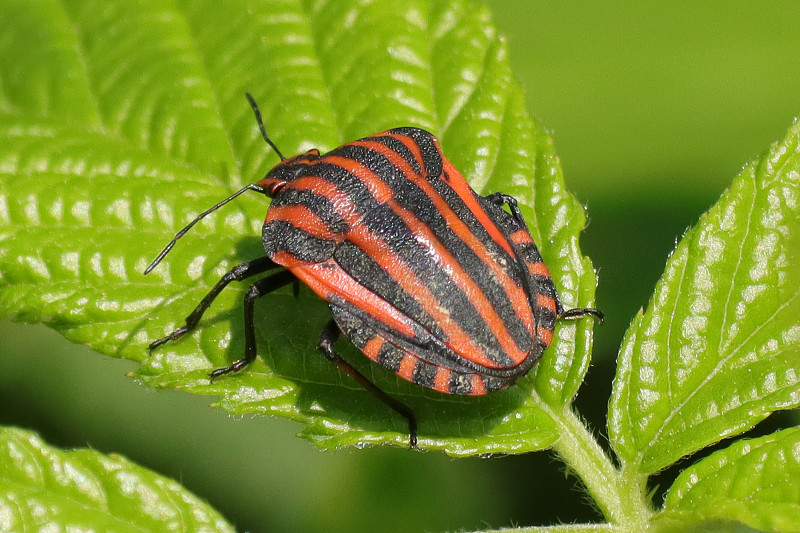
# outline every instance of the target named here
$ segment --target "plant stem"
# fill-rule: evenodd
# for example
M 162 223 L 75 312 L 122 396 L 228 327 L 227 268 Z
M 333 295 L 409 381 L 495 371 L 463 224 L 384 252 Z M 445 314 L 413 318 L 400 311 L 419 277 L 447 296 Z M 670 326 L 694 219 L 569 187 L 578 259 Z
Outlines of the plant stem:
M 550 414 L 559 426 L 561 438 L 552 447 L 562 458 L 567 466 L 571 468 L 580 478 L 608 521 L 613 524 L 626 526 L 632 531 L 644 530 L 649 518 L 653 513 L 646 497 L 646 476 L 641 474 L 633 474 L 620 471 L 602 449 L 580 417 L 567 406 L 562 410 L 550 410 Z

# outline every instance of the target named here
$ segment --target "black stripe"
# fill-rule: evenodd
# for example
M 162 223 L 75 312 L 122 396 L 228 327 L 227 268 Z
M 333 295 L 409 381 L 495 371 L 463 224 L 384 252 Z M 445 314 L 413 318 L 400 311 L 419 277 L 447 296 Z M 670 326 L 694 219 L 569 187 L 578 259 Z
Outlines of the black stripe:
M 332 203 L 325 197 L 308 190 L 300 189 L 295 189 L 290 187 L 282 189 L 273 200 L 271 206 L 304 206 L 317 215 L 328 227 L 334 233 L 343 234 L 349 231 L 349 226 L 336 210 Z
M 434 136 L 428 132 L 419 128 L 407 127 L 403 127 L 390 130 L 390 133 L 404 135 L 410 137 L 418 147 L 421 153 L 423 164 L 427 173 L 430 178 L 437 178 L 441 176 L 443 166 L 442 155 L 437 148 L 434 142 Z
M 360 146 L 344 146 L 337 150 L 339 155 L 361 161 L 370 161 L 373 173 L 394 191 L 396 202 L 417 217 L 423 224 L 427 225 L 446 250 L 447 249 L 494 306 L 511 337 L 522 351 L 530 350 L 530 335 L 506 295 L 502 283 L 488 269 L 483 259 L 453 232 L 431 198 L 382 155 L 370 149 Z M 383 213 L 372 212 L 365 215 L 365 221 L 375 233 L 393 240 L 393 247 L 405 262 L 425 281 L 434 294 L 451 296 L 462 291 L 435 262 L 429 260 L 427 251 L 418 246 L 412 248 L 411 243 L 416 243 L 413 234 L 401 219 L 385 208 Z M 504 269 L 515 284 L 521 284 L 519 263 L 494 242 L 472 213 L 453 190 L 441 180 L 435 179 L 431 183 L 438 182 L 445 203 L 450 207 L 457 206 L 456 215 L 467 223 L 468 228 L 486 247 L 498 263 L 507 265 Z M 502 353 L 501 348 L 487 327 L 478 326 L 479 313 L 465 296 L 453 300 L 452 305 L 445 302 L 447 308 L 455 311 L 462 317 L 455 319 L 468 334 L 481 335 L 479 342 L 495 353 Z M 502 365 L 512 362 L 502 357 L 496 363 Z M 388 236 L 386 228 L 393 229 Z
M 472 390 L 471 374 L 452 373 L 450 377 L 449 389 L 451 394 L 468 395 Z
M 487 392 L 490 392 L 502 389 L 507 386 L 512 384 L 516 381 L 516 377 L 512 380 L 504 379 L 483 375 L 484 386 L 485 386 Z
M 512 215 L 496 204 L 484 197 L 478 196 L 477 198 L 479 203 L 487 214 L 506 235 L 510 235 L 523 228 Z
M 384 343 L 379 351 L 377 362 L 383 366 L 395 372 L 399 370 L 401 362 L 405 355 L 403 352 L 394 346 L 388 343 Z
M 550 310 L 546 308 L 537 306 L 536 314 L 537 318 L 536 322 L 538 326 L 550 330 L 551 332 L 554 331 L 556 320 L 556 315 Z
M 373 337 L 381 337 L 387 342 L 381 350 L 390 350 L 389 346 L 398 352 L 400 360 L 407 353 L 438 367 L 444 367 L 458 372 L 467 373 L 483 370 L 480 366 L 464 360 L 454 352 L 421 328 L 417 327 L 417 335 L 413 338 L 407 338 L 400 335 L 395 331 L 388 329 L 386 325 L 374 318 L 367 315 L 360 309 L 337 297 L 332 297 L 330 303 L 332 315 L 342 331 L 359 349 L 363 349 Z M 465 366 L 462 362 L 466 362 L 470 366 Z
M 467 296 L 455 283 L 451 276 L 446 272 L 428 250 L 417 242 L 415 236 L 387 204 L 365 215 L 363 222 L 370 231 L 380 236 L 401 261 L 411 269 L 437 300 L 433 305 L 439 305 L 447 310 L 450 316 L 467 334 L 472 336 L 479 345 L 486 348 L 487 354 L 501 366 L 510 366 L 513 362 L 502 350 L 497 340 Z M 361 277 L 355 269 L 362 266 L 339 261 L 342 268 L 378 294 L 384 289 L 368 276 Z M 439 327 L 428 314 L 414 314 L 411 306 L 406 306 L 408 316 L 433 333 Z M 414 299 L 405 294 L 390 302 L 399 307 Z M 442 334 L 436 336 L 447 343 L 447 338 Z M 374 250 L 364 250 L 371 257 Z
M 468 395 L 473 392 L 472 378 L 472 374 L 460 374 L 454 373 L 450 375 L 449 389 L 451 394 Z M 478 375 L 482 379 L 486 393 L 490 392 L 500 390 L 514 383 L 521 375 L 516 375 L 510 378 L 504 378 L 494 377 L 483 374 Z
M 444 339 L 444 333 L 432 317 L 425 312 L 419 303 L 408 295 L 400 284 L 358 246 L 349 241 L 345 240 L 337 246 L 333 257 L 342 268 L 372 292 L 379 295 L 398 309 L 405 315 L 411 317 L 429 332 L 440 339 Z
M 503 351 L 498 341 L 467 297 L 442 268 L 418 242 L 406 225 L 386 206 L 380 206 L 361 179 L 338 166 L 326 162 L 322 160 L 314 165 L 300 165 L 296 169 L 289 165 L 282 171 L 295 177 L 310 176 L 327 181 L 350 200 L 369 230 L 380 236 L 389 246 L 428 286 L 432 293 L 441 297 L 441 302 L 464 331 L 487 349 L 487 353 L 499 366 L 509 366 L 514 363 Z M 405 175 L 382 155 L 364 147 L 345 145 L 326 155 L 336 155 L 357 161 L 373 171 L 375 176 L 367 179 L 380 179 L 395 192 L 395 200 L 429 226 L 445 248 L 457 259 L 479 288 L 495 306 L 509 333 L 523 352 L 530 349 L 530 337 L 509 301 L 499 280 L 487 272 L 485 263 L 451 231 L 430 197 L 415 185 L 411 184 Z M 386 283 L 373 281 L 381 278 L 369 273 L 356 271 L 363 268 L 363 263 L 345 259 L 339 264 L 366 287 L 383 296 L 441 340 L 444 336 L 433 320 L 419 308 L 411 309 L 411 304 L 401 307 L 401 303 L 414 301 L 406 293 L 400 293 L 388 298 L 389 290 Z M 445 201 L 501 262 L 513 266 L 514 262 L 491 238 L 472 213 L 450 187 L 434 174 L 428 177 Z M 281 247 L 305 260 L 328 258 L 327 241 L 312 242 L 293 228 L 290 237 L 292 242 Z M 441 157 L 428 133 L 414 131 L 414 141 L 418 143 L 426 168 L 441 165 Z M 289 228 L 271 226 L 265 227 L 265 249 L 277 249 L 277 243 Z M 397 154 L 419 165 L 405 146 L 397 147 L 398 140 L 390 139 Z M 507 267 L 511 279 L 520 284 L 518 269 Z M 372 261 L 373 269 L 382 270 Z
M 365 326 L 363 322 L 353 315 L 337 305 L 330 304 L 332 314 L 338 326 L 345 336 L 359 349 L 363 350 L 371 339 L 376 336 L 374 331 Z
M 265 178 L 273 178 L 280 181 L 290 182 L 298 177 L 309 167 L 309 163 L 317 161 L 321 157 L 316 150 L 315 150 L 289 158 L 281 162 L 270 170 Z
M 332 257 L 336 245 L 335 241 L 319 238 L 295 227 L 291 223 L 281 220 L 273 220 L 264 225 L 262 233 L 262 242 L 268 257 L 272 258 L 280 251 L 285 251 L 302 261 L 312 263 L 318 263 L 323 262 Z
M 531 277 L 532 284 L 532 289 L 535 294 L 541 294 L 558 301 L 557 291 L 551 278 L 546 276 L 536 275 Z
M 523 243 L 517 246 L 518 251 L 519 249 L 520 256 L 526 263 L 533 264 L 540 263 L 543 261 L 539 251 L 535 244 L 531 242 L 532 243 Z
M 363 181 L 340 166 L 329 163 L 323 160 L 316 164 L 305 167 L 298 177 L 308 177 L 315 178 L 328 183 L 335 187 L 341 195 L 349 200 L 359 214 L 367 213 L 379 205 Z M 340 155 L 338 149 L 330 154 Z
M 403 142 L 393 137 L 384 135 L 366 138 L 365 140 L 379 143 L 394 151 L 408 163 L 416 173 L 421 173 L 425 165 L 425 163 L 417 159 Z M 390 131 L 400 133 L 398 128 Z
M 433 388 L 435 383 L 435 378 L 437 371 L 437 367 L 434 365 L 426 363 L 418 359 L 414 368 L 412 376 L 412 381 L 417 384 L 429 388 Z

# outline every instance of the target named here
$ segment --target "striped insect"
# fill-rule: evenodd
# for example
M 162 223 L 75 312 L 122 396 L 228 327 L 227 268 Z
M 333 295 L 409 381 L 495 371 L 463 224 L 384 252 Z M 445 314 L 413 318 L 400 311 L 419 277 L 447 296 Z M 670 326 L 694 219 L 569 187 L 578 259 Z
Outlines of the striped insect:
M 474 192 L 442 152 L 436 137 L 420 128 L 396 128 L 342 146 L 322 155 L 315 149 L 286 159 L 268 136 L 255 100 L 247 94 L 263 138 L 282 160 L 257 183 L 249 184 L 196 217 L 172 239 L 145 271 L 152 271 L 180 239 L 200 220 L 248 190 L 272 197 L 261 235 L 266 256 L 236 266 L 225 274 L 185 320 L 185 325 L 150 344 L 152 350 L 195 329 L 212 302 L 230 282 L 269 273 L 251 285 L 244 298 L 245 357 L 210 373 L 211 379 L 242 369 L 257 357 L 254 317 L 254 300 L 300 279 L 329 304 L 333 316 L 319 337 L 320 352 L 408 421 L 410 445 L 417 446 L 417 422 L 413 410 L 376 386 L 334 350 L 334 343 L 342 333 L 367 357 L 409 381 L 446 394 L 481 395 L 510 386 L 533 367 L 551 342 L 556 319 L 603 315 L 594 308 L 563 309 L 555 287 L 514 198 L 499 192 L 483 197 Z

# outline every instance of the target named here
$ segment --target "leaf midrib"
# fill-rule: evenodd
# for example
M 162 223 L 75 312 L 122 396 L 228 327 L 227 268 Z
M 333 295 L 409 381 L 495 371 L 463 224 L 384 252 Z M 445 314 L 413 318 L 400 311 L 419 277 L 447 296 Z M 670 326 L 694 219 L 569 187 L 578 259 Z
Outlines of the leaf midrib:
M 719 359 L 713 369 L 702 379 L 700 383 L 679 402 L 670 411 L 645 447 L 641 448 L 636 457 L 636 463 L 641 465 L 645 454 L 656 446 L 657 442 L 672 420 L 725 366 L 740 350 L 755 335 L 769 324 L 781 310 L 789 305 L 790 299 L 778 308 L 769 318 L 765 320 L 745 339 L 741 342 L 726 355 Z M 725 301 L 723 320 L 718 331 L 724 332 L 727 325 L 728 311 L 735 285 L 734 281 L 739 275 L 743 256 L 746 246 L 740 246 L 736 264 L 733 270 L 733 275 Z M 747 222 L 742 242 L 747 242 L 750 233 L 757 201 L 754 197 L 749 206 L 749 210 L 746 218 Z M 750 173 L 752 184 L 752 190 L 757 191 L 755 196 L 762 190 L 758 188 L 758 176 L 755 171 Z M 670 332 L 674 322 L 680 290 L 674 301 L 670 323 Z M 672 335 L 669 334 L 666 352 L 668 368 L 672 360 L 669 354 L 673 352 L 670 348 Z M 671 379 L 665 380 L 669 387 L 668 397 L 672 399 Z M 686 266 L 688 262 L 688 256 L 681 275 L 681 281 L 685 279 Z M 717 349 L 717 354 L 722 353 L 722 334 Z M 666 375 L 671 376 L 669 370 Z M 792 299 L 799 296 L 795 295 Z M 683 283 L 678 286 L 682 287 Z

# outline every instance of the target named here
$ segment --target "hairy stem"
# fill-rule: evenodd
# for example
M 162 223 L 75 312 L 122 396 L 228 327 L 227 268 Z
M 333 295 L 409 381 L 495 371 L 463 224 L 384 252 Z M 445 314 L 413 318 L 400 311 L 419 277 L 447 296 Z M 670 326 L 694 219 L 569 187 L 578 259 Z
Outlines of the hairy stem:
M 608 521 L 613 524 L 627 526 L 631 531 L 643 530 L 653 512 L 646 497 L 646 476 L 638 473 L 627 473 L 618 469 L 597 442 L 583 421 L 568 406 L 561 411 L 552 410 L 550 414 L 560 427 L 561 436 L 553 448 L 582 481 L 590 494 Z

